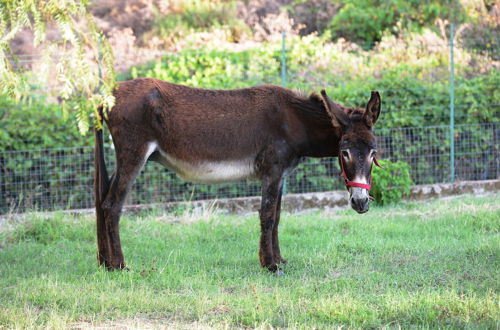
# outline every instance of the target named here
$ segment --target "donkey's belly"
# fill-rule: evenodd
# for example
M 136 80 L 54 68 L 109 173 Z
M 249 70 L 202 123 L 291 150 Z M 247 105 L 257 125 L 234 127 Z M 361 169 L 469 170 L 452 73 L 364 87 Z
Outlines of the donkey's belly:
M 249 158 L 238 160 L 209 161 L 199 160 L 191 162 L 178 159 L 164 152 L 160 152 L 159 162 L 170 170 L 176 172 L 178 176 L 187 181 L 201 183 L 217 183 L 232 182 L 255 177 L 254 160 L 253 158 Z

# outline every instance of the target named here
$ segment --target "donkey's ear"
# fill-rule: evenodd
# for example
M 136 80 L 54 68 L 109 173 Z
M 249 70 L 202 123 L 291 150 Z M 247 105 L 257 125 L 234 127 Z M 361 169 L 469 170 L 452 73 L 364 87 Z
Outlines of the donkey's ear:
M 380 96 L 378 91 L 372 91 L 371 93 L 371 97 L 366 107 L 365 114 L 364 112 L 363 118 L 369 127 L 373 127 L 375 124 L 379 116 L 381 108 L 381 101 Z
M 343 111 L 339 105 L 332 101 L 330 99 L 327 95 L 324 89 L 321 92 L 321 98 L 325 107 L 331 118 L 333 126 L 339 128 L 343 126 L 347 126 L 349 122 L 349 118 L 347 114 Z

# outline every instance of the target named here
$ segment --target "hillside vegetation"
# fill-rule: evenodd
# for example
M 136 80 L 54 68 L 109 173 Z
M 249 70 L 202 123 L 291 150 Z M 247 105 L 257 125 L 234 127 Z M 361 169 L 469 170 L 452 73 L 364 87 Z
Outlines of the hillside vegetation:
M 448 122 L 449 86 L 449 22 L 455 22 L 455 57 L 457 121 L 461 123 L 493 122 L 500 118 L 499 61 L 500 3 L 489 0 L 434 1 L 323 0 L 303 1 L 279 0 L 275 1 L 195 0 L 174 1 L 142 0 L 120 1 L 94 1 L 89 8 L 113 46 L 119 78 L 152 77 L 205 88 L 234 88 L 266 83 L 281 84 L 281 31 L 287 32 L 287 86 L 309 93 L 325 87 L 335 100 L 350 105 L 363 106 L 370 89 L 381 90 L 386 111 L 383 123 L 384 127 L 404 127 L 438 125 Z M 53 93 L 51 71 L 40 68 L 34 56 L 27 64 L 31 71 L 31 96 L 17 104 L 5 97 L 0 98 L 0 117 L 5 124 L 0 145 L 0 150 L 20 150 L 37 146 L 50 147 L 80 145 L 85 142 L 75 131 L 73 118 L 57 106 L 58 95 Z M 23 31 L 14 44 L 14 52 L 36 54 L 39 50 L 32 48 L 29 31 Z M 49 138 L 43 136 L 49 129 L 54 134 Z M 25 123 L 20 130 L 19 122 Z

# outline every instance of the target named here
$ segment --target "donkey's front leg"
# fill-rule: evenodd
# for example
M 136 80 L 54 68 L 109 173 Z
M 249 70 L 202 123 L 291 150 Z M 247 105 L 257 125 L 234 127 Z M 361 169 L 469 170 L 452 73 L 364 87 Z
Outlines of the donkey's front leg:
M 263 180 L 262 193 L 262 197 L 260 213 L 261 233 L 259 254 L 260 258 L 260 262 L 262 266 L 273 272 L 277 272 L 278 270 L 277 262 L 280 260 L 275 260 L 273 244 L 273 230 L 275 223 L 277 207 L 279 203 L 280 192 L 282 183 L 282 178 L 281 175 L 276 178 L 271 178 L 268 180 Z
M 279 192 L 278 198 L 275 215 L 275 219 L 273 229 L 273 243 L 272 241 L 275 261 L 278 264 L 286 264 L 287 262 L 281 255 L 279 244 L 278 231 L 279 224 L 280 222 L 281 204 L 283 188 L 283 183 Z

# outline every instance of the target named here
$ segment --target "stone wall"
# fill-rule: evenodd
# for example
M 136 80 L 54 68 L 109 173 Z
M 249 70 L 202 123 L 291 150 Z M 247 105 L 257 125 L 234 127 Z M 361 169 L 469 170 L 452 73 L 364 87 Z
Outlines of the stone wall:
M 486 180 L 484 181 L 465 181 L 453 183 L 446 183 L 423 185 L 419 185 L 412 187 L 408 200 L 421 200 L 445 197 L 466 194 L 482 194 L 496 192 L 500 192 L 500 180 Z M 342 191 L 336 191 L 298 194 L 288 194 L 284 196 L 282 204 L 285 211 L 292 212 L 314 209 L 321 209 L 345 207 L 348 206 L 348 192 L 344 190 Z M 190 202 L 194 208 L 200 208 L 209 206 L 231 213 L 242 214 L 259 211 L 261 196 L 256 197 L 248 197 L 201 201 Z M 180 203 L 172 203 L 157 205 L 147 205 L 129 206 L 125 208 L 130 211 L 155 206 L 164 207 L 167 209 L 174 209 L 185 202 Z

